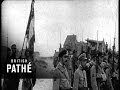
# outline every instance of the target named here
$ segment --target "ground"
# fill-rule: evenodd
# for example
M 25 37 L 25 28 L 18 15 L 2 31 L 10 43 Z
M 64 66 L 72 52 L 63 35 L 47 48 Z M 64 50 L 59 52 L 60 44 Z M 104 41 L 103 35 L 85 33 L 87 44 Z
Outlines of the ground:
M 33 90 L 54 90 L 52 88 L 53 84 L 53 80 L 51 79 L 37 79 L 35 86 L 34 85 Z

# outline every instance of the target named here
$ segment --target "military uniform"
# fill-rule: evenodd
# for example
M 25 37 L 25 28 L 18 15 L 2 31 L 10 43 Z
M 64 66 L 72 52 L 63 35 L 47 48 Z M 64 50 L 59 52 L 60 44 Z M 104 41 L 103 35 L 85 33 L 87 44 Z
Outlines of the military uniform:
M 73 73 L 74 75 L 73 71 L 72 62 L 72 58 L 69 58 L 68 63 L 66 66 L 68 73 L 70 79 L 69 80 L 72 87 L 73 81 Z
M 75 72 L 74 75 L 74 77 L 73 90 L 86 90 L 83 88 L 87 88 L 87 84 L 86 71 L 82 69 L 82 66 L 80 64 L 78 68 Z
M 53 90 L 70 90 L 71 88 L 71 86 L 69 80 L 70 80 L 66 67 L 64 66 L 59 62 L 54 72 L 54 77 Z
M 91 60 L 92 61 L 88 60 L 91 61 L 86 64 L 86 67 L 85 71 L 86 69 L 87 79 L 87 83 L 89 90 L 98 90 L 96 78 L 96 69 L 95 62 Z
M 91 87 L 90 90 L 98 90 L 98 88 L 96 78 L 96 69 L 95 65 L 93 65 L 90 70 L 91 83 Z
M 77 58 L 82 61 L 81 62 L 79 65 L 78 69 L 75 71 L 74 76 L 73 89 L 74 90 L 88 90 L 87 84 L 87 80 L 86 71 L 85 71 L 83 66 L 86 64 L 85 62 L 87 61 L 86 56 L 86 54 L 84 53 L 82 54 Z M 83 63 L 83 62 L 84 62 L 84 63 Z
M 100 65 L 96 65 L 96 69 L 97 67 L 96 72 L 97 80 L 98 90 L 103 90 L 105 88 L 106 78 L 107 80 L 106 74 L 104 70 Z
M 114 90 L 111 79 L 110 68 L 107 68 L 105 71 L 107 77 L 106 84 L 107 90 Z

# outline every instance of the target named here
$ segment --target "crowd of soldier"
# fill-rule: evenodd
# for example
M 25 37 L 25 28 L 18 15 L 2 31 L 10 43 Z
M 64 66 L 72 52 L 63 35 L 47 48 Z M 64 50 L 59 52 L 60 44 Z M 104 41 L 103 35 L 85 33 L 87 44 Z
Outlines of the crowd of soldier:
M 84 52 L 82 53 L 78 56 L 76 56 L 76 51 L 73 51 L 72 53 L 68 50 L 61 50 L 63 51 L 59 52 L 58 57 L 55 57 L 53 62 L 55 69 L 54 68 L 53 81 L 53 90 L 119 90 L 119 77 L 118 60 L 118 56 L 116 56 L 114 57 L 114 61 L 113 63 L 113 59 L 112 54 L 108 53 L 106 54 L 101 52 L 97 52 L 89 54 Z M 113 66 L 114 63 L 114 67 Z

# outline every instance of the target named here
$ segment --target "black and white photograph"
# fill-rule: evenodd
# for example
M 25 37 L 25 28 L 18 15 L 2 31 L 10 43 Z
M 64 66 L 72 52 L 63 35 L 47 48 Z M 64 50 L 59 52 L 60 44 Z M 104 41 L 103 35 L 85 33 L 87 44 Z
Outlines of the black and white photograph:
M 4 0 L 1 4 L 1 60 L 0 58 L 1 63 L 0 67 L 1 75 L 1 90 L 119 90 L 119 28 L 119 22 L 118 24 L 119 13 L 118 9 L 119 5 L 119 0 Z

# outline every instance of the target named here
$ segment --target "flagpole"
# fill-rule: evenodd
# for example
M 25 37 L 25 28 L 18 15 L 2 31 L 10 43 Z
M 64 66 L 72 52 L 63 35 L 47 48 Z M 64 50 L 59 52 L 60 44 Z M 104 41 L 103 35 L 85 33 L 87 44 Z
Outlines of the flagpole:
M 21 53 L 20 58 L 22 55 L 23 49 L 25 41 L 26 36 L 25 34 L 23 43 Z
M 8 29 L 7 31 L 7 48 L 8 46 Z

